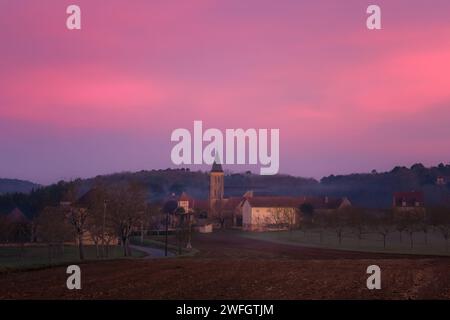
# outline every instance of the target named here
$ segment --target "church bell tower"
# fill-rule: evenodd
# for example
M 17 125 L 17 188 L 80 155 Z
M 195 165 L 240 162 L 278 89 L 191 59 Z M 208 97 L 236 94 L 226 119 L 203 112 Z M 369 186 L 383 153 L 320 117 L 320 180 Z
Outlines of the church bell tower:
M 216 158 L 212 166 L 210 173 L 210 186 L 209 195 L 210 207 L 213 208 L 218 201 L 222 201 L 224 197 L 224 173 L 220 161 Z

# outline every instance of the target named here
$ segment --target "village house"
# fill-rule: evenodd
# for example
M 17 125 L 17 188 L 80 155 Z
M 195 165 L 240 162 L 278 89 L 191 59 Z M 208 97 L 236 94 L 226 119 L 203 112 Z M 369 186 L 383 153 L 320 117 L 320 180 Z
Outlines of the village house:
M 438 176 L 436 180 L 436 184 L 441 186 L 444 185 L 445 185 L 446 181 L 445 183 L 445 178 L 442 176 Z
M 302 216 L 300 210 L 301 204 L 310 204 L 314 209 L 315 214 L 329 214 L 351 206 L 351 202 L 347 198 L 333 199 L 326 197 L 311 197 L 301 196 L 297 197 L 277 196 L 249 196 L 245 198 L 242 207 L 242 229 L 249 231 L 261 231 L 289 229 L 300 225 L 302 221 Z
M 298 206 L 300 203 L 300 199 L 292 197 L 274 197 L 267 196 L 263 197 L 250 197 L 246 199 L 242 207 L 242 229 L 248 231 L 277 230 L 290 228 L 299 223 Z
M 12 223 L 26 223 L 24 224 L 31 223 L 31 222 L 19 208 L 15 207 L 6 217 L 9 222 Z
M 424 193 L 420 191 L 412 191 L 410 192 L 395 192 L 393 196 L 393 208 L 396 215 L 399 216 L 412 213 L 420 216 L 424 216 L 426 212 L 425 207 Z
M 424 193 L 422 192 L 417 191 L 414 191 L 410 192 L 395 192 L 393 196 L 393 207 L 395 208 L 399 208 L 407 210 L 409 209 L 422 208 L 425 206 L 424 201 Z

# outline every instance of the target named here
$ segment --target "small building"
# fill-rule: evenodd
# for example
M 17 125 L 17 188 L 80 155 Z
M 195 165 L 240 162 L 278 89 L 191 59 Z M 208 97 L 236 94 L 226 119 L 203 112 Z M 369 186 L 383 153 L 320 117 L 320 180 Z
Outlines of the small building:
M 297 212 L 300 199 L 293 197 L 273 197 L 267 196 L 265 197 L 251 197 L 245 199 L 242 208 L 242 226 L 243 230 L 252 231 L 279 230 L 288 229 L 298 223 L 299 218 Z
M 183 208 L 185 213 L 188 213 L 193 211 L 194 203 L 194 199 L 190 198 L 186 192 L 183 192 L 177 201 L 178 203 L 178 207 Z
M 438 176 L 436 180 L 436 185 L 441 186 L 445 186 L 449 180 L 449 179 L 443 176 Z
M 395 192 L 393 196 L 393 207 L 395 208 L 410 209 L 423 208 L 425 207 L 424 194 L 423 192 L 419 191 L 413 191 L 411 192 Z
M 7 221 L 14 224 L 27 224 L 31 222 L 19 208 L 15 207 L 6 217 Z
M 299 196 L 295 197 L 283 196 L 254 196 L 252 195 L 245 198 L 242 205 L 242 230 L 253 231 L 286 230 L 298 226 L 302 223 L 302 215 L 299 211 L 302 204 L 311 204 L 316 214 L 329 214 L 351 206 L 351 202 L 346 198 L 315 197 Z
M 414 217 L 424 219 L 426 215 L 425 203 L 424 198 L 424 192 L 413 191 L 411 192 L 398 192 L 394 193 L 393 200 L 393 204 L 394 214 L 397 218 L 408 217 Z

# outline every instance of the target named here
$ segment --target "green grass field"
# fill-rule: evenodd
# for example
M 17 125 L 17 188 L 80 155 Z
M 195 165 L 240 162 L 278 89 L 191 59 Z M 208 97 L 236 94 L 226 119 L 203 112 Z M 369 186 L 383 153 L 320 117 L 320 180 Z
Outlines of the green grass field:
M 49 259 L 49 250 L 47 246 L 37 246 L 15 247 L 0 247 L 0 272 L 9 270 L 44 267 L 68 263 L 80 263 L 78 247 L 74 246 L 66 245 L 62 254 L 55 258 Z M 123 249 L 119 246 L 111 246 L 109 249 L 109 257 L 105 259 L 112 259 L 123 258 Z M 104 260 L 96 258 L 96 250 L 95 246 L 85 246 L 85 260 Z M 145 254 L 139 251 L 132 250 L 132 257 L 143 257 Z
M 426 237 L 423 232 L 418 232 L 413 235 L 413 248 L 411 248 L 410 236 L 403 232 L 401 238 L 399 232 L 392 233 L 387 237 L 385 249 L 383 245 L 383 239 L 381 235 L 374 233 L 369 233 L 363 234 L 362 239 L 358 239 L 356 235 L 349 232 L 345 232 L 341 243 L 339 244 L 338 238 L 334 232 L 330 231 L 324 231 L 321 239 L 319 231 L 310 231 L 306 232 L 295 230 L 294 231 L 264 232 L 249 232 L 241 233 L 242 236 L 266 241 L 282 243 L 296 244 L 304 246 L 345 250 L 371 252 L 380 252 L 428 255 L 450 255 L 450 251 L 447 250 L 444 238 L 438 232 L 429 232 Z

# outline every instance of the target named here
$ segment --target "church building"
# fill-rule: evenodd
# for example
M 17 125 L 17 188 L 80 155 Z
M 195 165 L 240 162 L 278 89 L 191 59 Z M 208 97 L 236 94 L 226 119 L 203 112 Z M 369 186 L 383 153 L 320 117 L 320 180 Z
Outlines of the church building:
M 223 201 L 224 197 L 224 173 L 221 164 L 215 161 L 212 166 L 210 173 L 209 199 L 210 204 L 210 208 L 213 209 L 218 203 Z
M 178 200 L 178 205 L 184 208 L 186 212 L 196 212 L 196 220 L 199 225 L 206 224 L 212 224 L 216 228 L 238 228 L 249 231 L 279 230 L 285 228 L 290 228 L 301 223 L 301 217 L 299 214 L 299 208 L 301 204 L 306 203 L 313 205 L 316 211 L 324 213 L 339 210 L 352 205 L 347 198 L 335 199 L 330 199 L 329 197 L 283 196 L 266 196 L 254 195 L 253 191 L 247 191 L 244 195 L 236 197 L 225 197 L 225 175 L 220 160 L 216 158 L 209 174 L 209 195 L 207 201 L 201 200 L 195 200 L 191 198 L 184 192 Z

